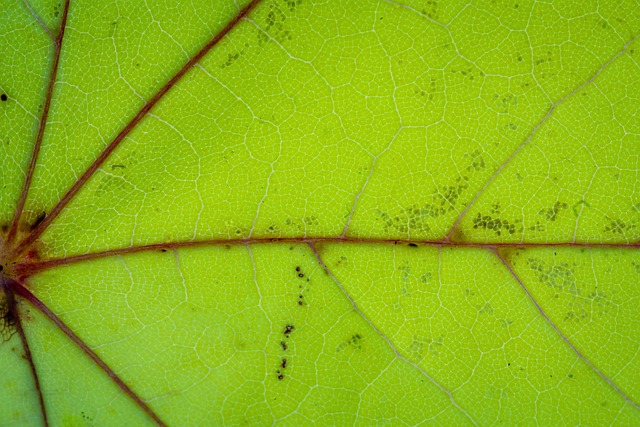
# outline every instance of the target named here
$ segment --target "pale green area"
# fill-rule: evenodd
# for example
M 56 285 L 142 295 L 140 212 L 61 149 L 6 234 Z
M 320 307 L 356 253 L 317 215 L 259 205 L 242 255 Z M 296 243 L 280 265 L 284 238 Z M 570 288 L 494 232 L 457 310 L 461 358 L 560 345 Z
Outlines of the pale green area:
M 640 279 L 640 255 L 637 250 L 596 250 L 576 253 L 576 251 L 557 251 L 536 249 L 513 252 L 512 262 L 519 276 L 524 280 L 534 297 L 543 307 L 551 320 L 606 376 L 610 378 L 635 401 L 640 400 L 640 387 L 635 379 L 640 376 L 640 344 L 637 339 L 640 323 L 638 316 L 638 303 L 640 299 L 640 288 L 636 285 Z
M 286 425 L 298 425 L 314 421 L 329 424 L 354 424 L 357 415 L 361 424 L 375 419 L 416 424 L 423 420 L 442 423 L 448 420 L 466 421 L 442 392 L 414 367 L 396 356 L 386 343 L 351 306 L 331 279 L 319 267 L 307 246 L 263 245 L 252 247 L 189 249 L 112 258 L 86 265 L 78 265 L 63 269 L 66 280 L 60 284 L 57 271 L 41 276 L 35 285 L 39 295 L 93 346 L 99 345 L 99 353 L 141 395 L 146 397 L 170 425 L 236 424 L 267 425 L 280 420 Z M 289 337 L 284 333 L 288 324 L 293 327 Z
M 53 258 L 145 244 L 220 239 L 295 237 L 350 237 L 442 240 L 472 202 L 451 240 L 482 243 L 608 242 L 633 243 L 640 240 L 640 70 L 637 56 L 640 12 L 636 1 L 570 2 L 490 2 L 265 0 L 193 69 L 133 131 L 42 236 L 42 257 Z M 209 245 L 108 257 L 56 268 L 30 279 L 31 290 L 96 351 L 169 425 L 435 425 L 580 425 L 640 425 L 639 249 L 513 247 L 495 252 L 479 248 L 342 243 L 269 243 Z M 25 215 L 28 221 L 51 209 L 75 180 L 155 92 L 238 11 L 232 1 L 130 2 L 72 1 L 53 104 Z M 11 97 L 0 105 L 0 222 L 11 220 L 33 143 L 53 50 L 50 39 L 20 0 L 0 14 L 0 90 Z M 91 361 L 32 307 L 20 305 L 25 322 L 53 425 L 141 425 L 152 422 Z M 12 349 L 20 344 L 15 337 L 0 345 L 0 424 L 39 425 L 37 398 L 29 370 Z M 58 1 L 33 3 L 44 23 L 56 27 Z M 622 391 L 606 382 L 590 364 Z M 522 280 L 523 287 L 500 259 Z
M 20 337 L 16 334 L 9 336 L 9 329 L 4 328 L 4 323 L 0 323 L 0 337 L 3 342 L 0 346 L 0 402 L 4 402 L 3 409 L 0 413 L 0 425 L 7 426 L 38 425 L 41 421 L 39 403 L 33 381 L 29 381 L 32 372 L 22 357 L 22 348 Z
M 481 425 L 504 423 L 511 426 L 523 420 L 537 420 L 540 425 L 562 424 L 576 425 L 587 419 L 595 425 L 637 423 L 640 414 L 584 363 L 549 325 L 495 255 L 480 249 L 389 247 L 370 245 L 329 245 L 322 256 L 351 297 L 357 301 L 362 313 L 373 321 L 384 335 L 390 338 L 399 352 L 420 366 L 453 393 L 459 404 Z M 556 265 L 571 259 L 571 272 L 578 270 L 591 275 L 588 283 L 597 285 L 598 296 L 590 295 L 591 289 L 581 288 L 581 277 L 575 277 L 573 299 L 549 295 L 537 300 L 553 310 L 550 317 L 563 333 L 567 334 L 586 357 L 598 366 L 636 402 L 640 396 L 640 390 L 635 379 L 640 368 L 637 313 L 638 290 L 624 285 L 638 280 L 635 266 L 639 260 L 637 254 L 624 253 L 614 261 L 606 252 L 592 251 L 576 259 L 574 250 L 557 250 Z M 574 334 L 555 314 L 560 301 L 591 327 Z M 554 259 L 553 250 L 522 251 L 520 258 L 539 259 L 534 256 Z M 569 278 L 542 271 L 556 287 L 564 287 L 569 292 Z M 539 290 L 535 280 L 526 280 L 525 284 Z M 523 262 L 518 261 L 516 267 L 520 273 Z
M 203 2 L 199 5 L 193 2 L 116 2 L 72 1 L 69 20 L 47 132 L 43 142 L 41 160 L 34 176 L 33 186 L 26 208 L 38 211 L 50 208 L 96 156 L 157 90 L 165 82 L 203 45 L 235 15 L 237 8 L 233 2 Z
M 51 47 L 50 41 L 21 2 L 14 1 L 9 4 L 3 4 L 0 16 L 0 94 L 7 94 L 7 101 L 0 102 L 0 207 L 0 222 L 5 223 L 12 219 L 13 211 L 12 207 L 17 203 L 32 149 L 40 118 L 42 104 L 49 75 Z
M 45 318 L 37 311 L 31 309 L 32 313 L 26 325 L 27 335 L 38 371 L 47 409 L 50 425 L 76 427 L 96 425 L 103 426 L 133 425 L 138 426 L 153 425 L 152 421 L 105 375 L 96 369 L 96 365 Z M 133 353 L 120 353 L 120 359 L 125 363 L 132 359 Z M 76 332 L 82 337 L 84 331 L 80 328 L 76 328 Z M 97 354 L 102 353 L 97 348 Z M 40 414 L 38 408 L 35 414 Z M 120 373 L 116 367 L 116 373 Z

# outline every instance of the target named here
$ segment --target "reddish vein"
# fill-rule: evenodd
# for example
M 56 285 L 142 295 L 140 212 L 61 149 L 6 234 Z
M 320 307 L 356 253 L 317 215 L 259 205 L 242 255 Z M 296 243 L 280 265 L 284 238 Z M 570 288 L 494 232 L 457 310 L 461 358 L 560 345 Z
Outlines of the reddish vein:
M 150 417 L 160 426 L 167 426 L 152 409 L 123 381 L 103 360 L 56 315 L 41 301 L 25 287 L 16 283 L 14 289 L 15 293 L 31 303 L 37 309 L 43 314 L 75 344 L 101 369 L 109 376 L 111 380 L 145 412 Z
M 640 37 L 640 32 L 625 43 L 623 47 L 614 55 L 601 65 L 602 66 L 586 80 L 564 96 L 558 100 L 554 101 L 543 117 L 536 124 L 526 137 L 523 142 L 519 144 L 507 159 L 493 173 L 459 215 L 447 235 L 446 239 L 451 241 L 457 228 L 465 216 L 480 197 L 502 172 L 507 167 L 511 164 L 513 160 L 530 142 L 537 133 L 540 128 L 545 124 L 552 115 L 558 106 L 564 103 L 585 87 L 597 79 L 602 72 L 612 63 L 626 51 L 633 42 Z
M 387 239 L 381 238 L 361 238 L 342 236 L 332 237 L 298 238 L 253 238 L 229 240 L 225 239 L 216 239 L 197 241 L 186 241 L 167 243 L 160 243 L 127 247 L 51 259 L 43 261 L 29 261 L 16 264 L 12 267 L 12 271 L 18 276 L 24 279 L 39 272 L 64 265 L 68 265 L 84 261 L 122 255 L 144 252 L 153 252 L 192 247 L 248 245 L 277 243 L 275 244 L 313 244 L 322 242 L 327 243 L 352 244 L 373 244 L 402 245 L 412 247 L 428 246 L 433 247 L 454 247 L 479 248 L 493 250 L 501 248 L 584 248 L 592 249 L 603 248 L 632 249 L 640 249 L 640 242 L 630 243 L 581 243 L 577 242 L 567 243 L 485 243 L 420 240 Z
M 18 283 L 11 279 L 4 277 L 0 277 L 0 280 L 5 293 L 7 306 L 14 321 L 17 332 L 21 340 L 24 352 L 24 357 L 29 364 L 31 373 L 39 400 L 40 410 L 43 421 L 45 427 L 49 425 L 44 399 L 38 375 L 29 345 L 24 331 L 14 295 L 14 289 L 21 287 Z
M 556 333 L 568 346 L 577 356 L 581 360 L 596 373 L 610 386 L 630 404 L 637 409 L 640 409 L 640 406 L 628 396 L 608 377 L 603 373 L 588 359 L 578 350 L 565 334 L 559 330 L 559 329 L 549 317 L 525 285 L 512 267 L 500 253 L 498 250 L 494 249 L 492 251 L 516 281 L 536 308 L 540 314 Z
M 325 263 L 317 249 L 311 242 L 308 245 L 315 256 L 319 266 L 332 280 L 336 284 L 343 295 L 349 302 L 354 310 L 369 326 L 373 331 L 385 341 L 390 349 L 394 352 L 395 356 L 414 368 L 429 380 L 433 384 L 445 394 L 447 395 L 452 405 L 471 421 L 476 427 L 478 424 L 465 409 L 460 406 L 455 399 L 452 392 L 446 388 L 424 370 L 421 366 L 402 354 L 393 343 L 373 321 L 373 320 L 362 311 L 346 289 Z
M 31 184 L 40 151 L 45 130 L 47 123 L 56 80 L 59 67 L 59 63 L 66 26 L 69 6 L 69 0 L 66 0 L 64 6 L 59 34 L 54 40 L 54 46 L 53 61 L 50 73 L 47 90 L 36 137 L 30 161 L 24 183 L 7 238 L 9 245 L 15 238 Z M 27 2 L 28 9 L 33 12 Z
M 47 228 L 58 216 L 78 192 L 101 166 L 126 137 L 142 120 L 157 103 L 180 81 L 182 77 L 231 31 L 239 22 L 243 18 L 259 4 L 261 0 L 253 0 L 243 9 L 216 35 L 170 79 L 141 109 L 104 150 L 65 194 L 41 223 L 27 236 L 22 240 L 12 252 L 13 257 L 19 255 L 38 239 Z

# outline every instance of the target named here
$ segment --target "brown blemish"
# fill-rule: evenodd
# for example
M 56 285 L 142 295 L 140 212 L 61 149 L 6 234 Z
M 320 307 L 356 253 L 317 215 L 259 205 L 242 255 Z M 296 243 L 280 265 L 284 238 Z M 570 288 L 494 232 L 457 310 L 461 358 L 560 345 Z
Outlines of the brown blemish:
M 288 338 L 291 333 L 292 333 L 295 328 L 295 326 L 293 325 L 288 325 L 285 327 L 284 334 L 287 338 Z
M 0 343 L 8 342 L 17 331 L 16 324 L 16 320 L 11 309 L 9 307 L 6 300 L 4 294 L 0 303 Z

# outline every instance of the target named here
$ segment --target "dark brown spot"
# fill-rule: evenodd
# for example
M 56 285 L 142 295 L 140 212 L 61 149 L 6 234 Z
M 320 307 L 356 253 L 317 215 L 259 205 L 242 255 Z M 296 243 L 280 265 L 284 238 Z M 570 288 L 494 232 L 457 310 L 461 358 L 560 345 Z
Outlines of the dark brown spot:
M 283 358 L 281 362 L 281 366 L 283 369 L 286 368 L 287 364 L 287 359 L 285 358 Z
M 0 94 L 0 100 L 3 101 L 3 102 L 8 100 L 8 96 L 6 94 L 2 94 L 1 96 Z
M 301 269 L 298 265 L 295 270 L 297 271 L 295 272 L 300 272 L 301 270 Z
M 288 325 L 285 327 L 284 334 L 288 337 L 290 335 L 295 328 L 293 325 Z
M 281 341 L 280 344 L 283 351 L 286 351 L 288 347 L 286 343 L 287 342 Z
M 280 381 L 281 380 L 284 378 L 284 375 L 281 373 L 279 373 L 277 377 Z
M 409 243 L 408 246 L 411 247 L 418 247 L 418 245 L 414 243 Z
M 16 320 L 14 316 L 12 311 L 5 300 L 0 305 L 0 343 L 9 341 L 16 332 Z
M 34 222 L 30 227 L 31 230 L 35 229 L 46 217 L 46 212 L 42 211 L 38 216 Z
M 303 273 L 299 273 L 298 276 L 298 277 L 303 278 L 304 276 L 304 274 Z

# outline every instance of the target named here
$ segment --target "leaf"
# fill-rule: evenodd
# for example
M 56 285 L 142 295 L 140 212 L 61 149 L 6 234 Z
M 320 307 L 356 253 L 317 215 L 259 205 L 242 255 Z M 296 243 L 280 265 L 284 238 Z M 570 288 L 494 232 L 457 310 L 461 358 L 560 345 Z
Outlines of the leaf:
M 637 56 L 640 11 L 636 2 L 442 2 L 257 0 L 237 6 L 234 2 L 9 2 L 0 18 L 1 167 L 0 320 L 0 425 L 165 425 L 448 424 L 632 425 L 640 423 L 640 291 L 637 285 L 640 272 L 640 71 Z

